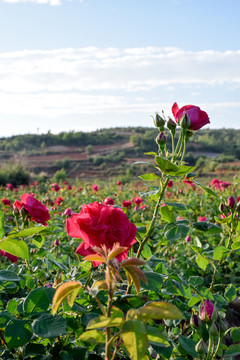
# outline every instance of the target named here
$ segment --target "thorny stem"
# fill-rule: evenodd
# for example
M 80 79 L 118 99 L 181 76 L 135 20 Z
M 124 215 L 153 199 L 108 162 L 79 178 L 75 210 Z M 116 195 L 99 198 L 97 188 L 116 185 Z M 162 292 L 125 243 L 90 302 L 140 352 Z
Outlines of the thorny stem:
M 167 177 L 165 182 L 162 186 L 162 189 L 156 205 L 154 211 L 152 219 L 145 236 L 142 241 L 138 249 L 136 257 L 139 258 L 143 249 L 149 238 L 150 233 L 155 223 L 158 213 L 161 202 L 164 195 L 165 190 L 167 186 L 169 179 L 169 177 Z
M 210 360 L 210 356 L 212 347 L 212 338 L 210 335 L 209 339 L 208 350 L 206 360 Z
M 180 143 L 182 142 L 182 138 L 183 136 L 182 131 L 181 131 L 177 144 L 175 149 L 175 153 L 176 155 L 179 149 Z

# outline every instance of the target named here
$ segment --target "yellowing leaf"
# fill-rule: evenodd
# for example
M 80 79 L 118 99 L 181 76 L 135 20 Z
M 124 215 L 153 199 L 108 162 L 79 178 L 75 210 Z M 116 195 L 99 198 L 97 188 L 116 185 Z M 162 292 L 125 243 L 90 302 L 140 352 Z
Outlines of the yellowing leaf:
M 87 342 L 95 344 L 100 343 L 104 343 L 105 341 L 105 336 L 104 332 L 96 330 L 88 330 L 80 335 L 79 340 L 85 342 Z
M 64 284 L 58 287 L 55 293 L 53 298 L 52 311 L 53 315 L 55 315 L 58 309 L 64 300 L 69 296 L 68 302 L 71 307 L 72 307 L 75 299 L 78 293 L 81 288 L 81 283 L 77 281 L 71 281 L 69 282 Z
M 124 322 L 124 321 L 121 317 L 117 317 L 113 318 L 102 315 L 101 315 L 91 320 L 87 327 L 87 329 L 91 330 L 94 329 L 109 327 L 114 326 L 120 328 L 121 328 Z
M 151 302 L 147 303 L 143 308 L 138 309 L 138 319 L 139 319 L 146 322 L 152 319 L 171 319 L 175 320 L 179 319 L 183 319 L 184 317 L 181 311 L 174 305 L 170 303 L 166 302 L 160 302 L 154 301 L 156 302 Z
M 92 290 L 98 291 L 103 290 L 108 290 L 108 286 L 106 282 L 107 281 L 101 280 L 94 282 L 94 284 L 92 286 Z
M 105 260 L 101 255 L 95 254 L 91 254 L 86 256 L 82 259 L 84 260 L 93 261 L 98 261 L 105 262 Z
M 135 320 L 130 320 L 125 322 L 123 326 L 121 336 L 123 340 L 125 346 L 130 355 L 131 360 L 141 360 L 145 359 L 146 352 L 148 347 L 148 341 L 146 329 L 144 323 L 137 319 Z

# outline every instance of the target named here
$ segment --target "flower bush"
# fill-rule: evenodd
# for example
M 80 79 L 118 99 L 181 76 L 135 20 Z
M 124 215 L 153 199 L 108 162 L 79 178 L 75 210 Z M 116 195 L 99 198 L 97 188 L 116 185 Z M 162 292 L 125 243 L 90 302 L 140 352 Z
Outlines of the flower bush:
M 157 138 L 158 152 L 148 152 L 150 160 L 143 165 L 150 170 L 139 176 L 142 182 L 128 183 L 114 179 L 104 184 L 99 180 L 98 185 L 85 182 L 51 184 L 34 182 L 28 187 L 19 186 L 15 192 L 11 186 L 0 188 L 1 199 L 0 230 L 0 359 L 71 360 L 83 359 L 126 360 L 145 360 L 149 359 L 190 360 L 234 359 L 240 355 L 239 307 L 240 195 L 239 183 L 237 179 L 230 183 L 220 179 L 215 179 L 205 187 L 195 180 L 194 167 L 188 165 L 184 160 L 187 143 L 196 130 L 209 122 L 207 114 L 194 105 L 186 105 L 180 109 L 174 103 L 173 110 L 175 121 L 156 114 L 153 122 L 159 131 Z M 169 136 L 171 145 L 167 148 Z

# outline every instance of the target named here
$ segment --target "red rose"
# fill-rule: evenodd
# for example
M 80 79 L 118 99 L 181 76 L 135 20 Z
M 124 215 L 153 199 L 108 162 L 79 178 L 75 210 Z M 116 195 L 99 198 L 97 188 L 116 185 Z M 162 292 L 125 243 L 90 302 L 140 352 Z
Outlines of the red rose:
M 115 203 L 113 199 L 109 197 L 106 197 L 104 201 L 103 202 L 104 204 L 109 205 L 114 205 L 114 203 Z
M 177 123 L 180 125 L 180 121 L 182 117 L 185 113 L 187 113 L 190 119 L 191 123 L 189 127 L 189 130 L 198 130 L 202 128 L 206 124 L 210 123 L 209 118 L 206 112 L 202 111 L 198 106 L 191 105 L 187 105 L 183 106 L 180 110 L 179 108 L 176 102 L 175 102 L 172 107 L 172 112 Z
M 59 196 L 55 201 L 55 202 L 59 207 L 63 201 L 63 198 Z
M 125 207 L 129 208 L 132 204 L 133 203 L 129 200 L 124 201 L 122 202 L 122 206 Z
M 137 205 L 141 205 L 141 204 L 143 201 L 143 199 L 139 197 L 135 197 L 135 199 L 134 197 L 132 201 Z
M 4 205 L 9 206 L 11 206 L 11 201 L 8 199 L 5 198 L 1 199 L 1 201 Z
M 121 261 L 127 257 L 128 249 L 136 242 L 135 237 L 137 231 L 136 226 L 129 221 L 127 217 L 121 209 L 96 202 L 83 206 L 79 214 L 73 214 L 67 221 L 66 225 L 68 234 L 72 237 L 78 238 L 82 238 L 83 242 L 79 246 L 76 251 L 79 254 L 85 256 L 92 253 L 96 253 L 91 248 L 95 246 L 100 247 L 104 245 L 111 250 L 114 244 L 118 243 L 122 246 L 129 248 L 117 256 L 117 260 Z M 92 265 L 97 266 L 100 262 L 94 262 Z
M 18 259 L 19 258 L 9 253 L 2 250 L 0 250 L 0 255 L 4 257 L 7 257 L 11 262 L 16 263 Z
M 47 225 L 46 221 L 50 219 L 50 216 L 48 208 L 39 201 L 32 196 L 31 194 L 26 193 L 21 196 L 21 201 L 15 201 L 13 207 L 18 209 L 19 210 L 23 207 L 31 217 L 32 219 L 38 223 L 41 223 L 46 226 Z

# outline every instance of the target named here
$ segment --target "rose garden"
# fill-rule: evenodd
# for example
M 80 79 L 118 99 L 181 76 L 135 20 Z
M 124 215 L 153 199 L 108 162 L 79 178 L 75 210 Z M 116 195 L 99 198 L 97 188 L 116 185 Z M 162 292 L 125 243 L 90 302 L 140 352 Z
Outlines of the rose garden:
M 204 187 L 196 178 L 193 167 L 184 161 L 188 141 L 199 130 L 210 122 L 207 113 L 196 106 L 188 105 L 181 108 L 175 103 L 172 108 L 173 119 L 155 114 L 154 124 L 159 131 L 157 138 L 158 152 L 148 152 L 149 162 L 138 161 L 132 166 L 145 165 L 149 170 L 138 177 L 134 183 L 123 183 L 114 179 L 94 184 L 87 182 L 70 184 L 66 182 L 59 183 L 35 182 L 28 186 L 21 185 L 15 188 L 10 184 L 1 188 L 0 243 L 0 359 L 58 359 L 68 360 L 87 359 L 124 360 L 171 359 L 181 360 L 188 359 L 238 359 L 240 355 L 239 253 L 240 247 L 240 186 L 236 178 L 230 183 L 216 178 Z M 166 147 L 166 137 L 171 137 L 171 148 Z

